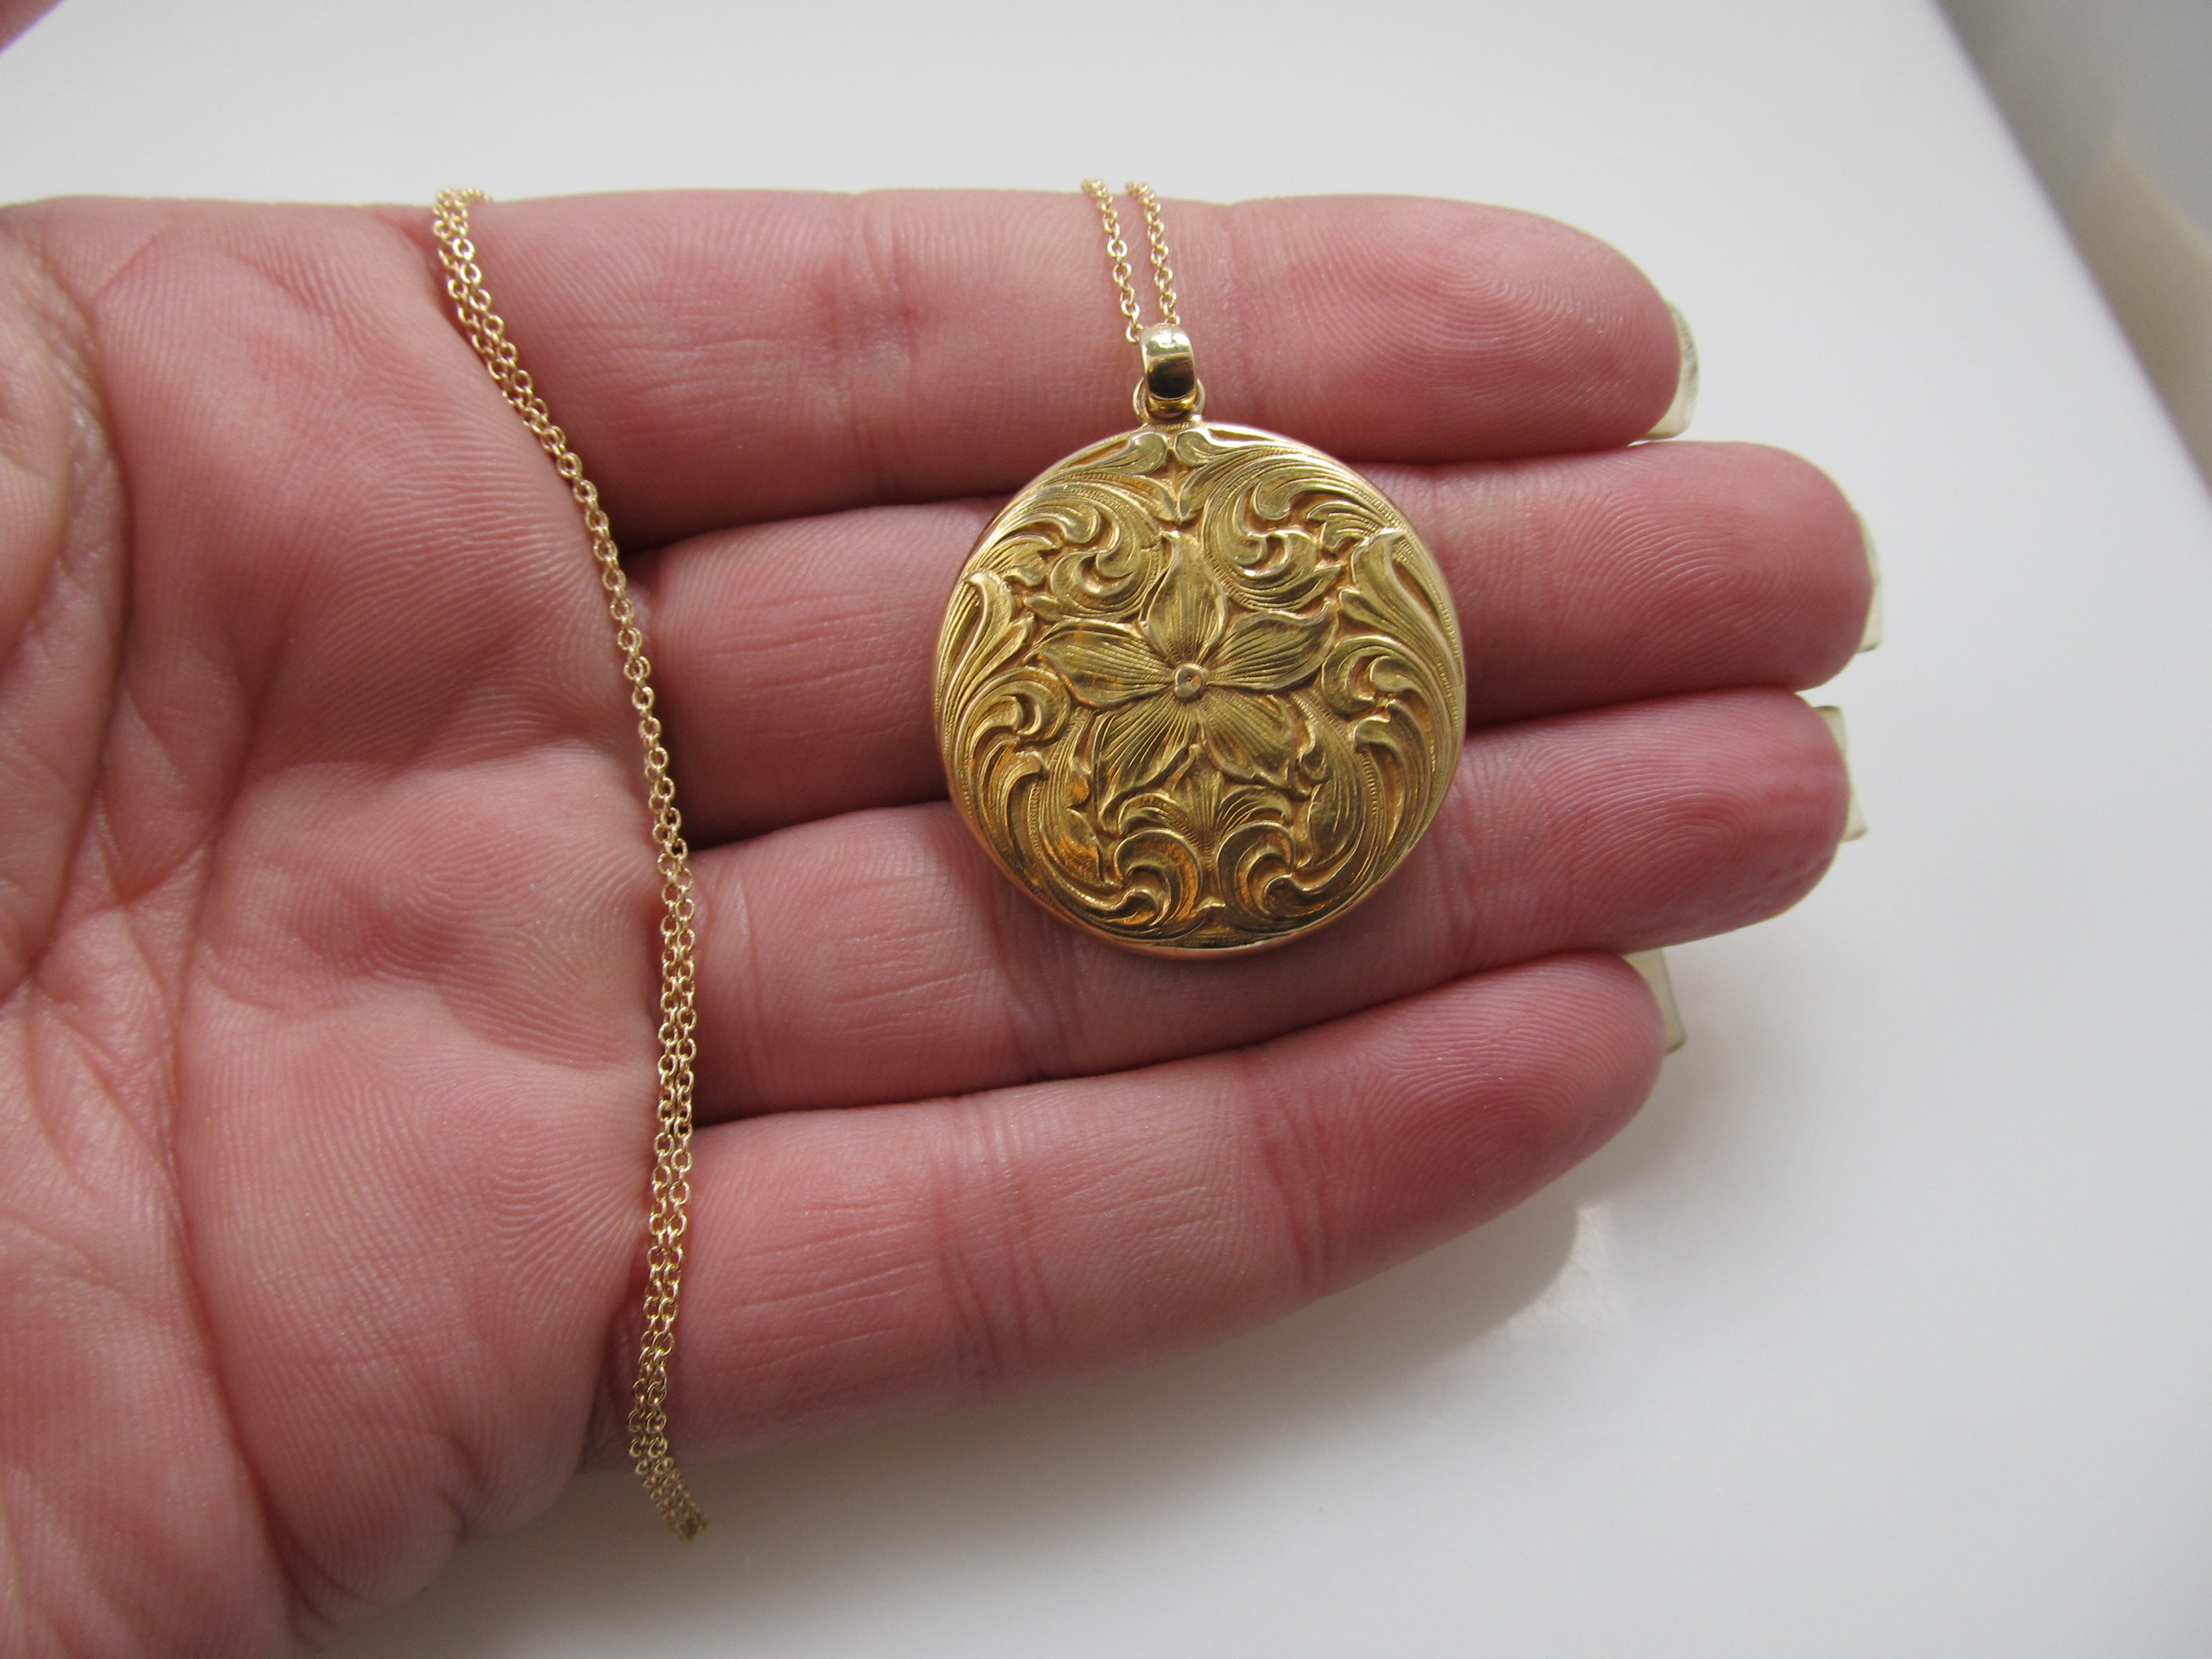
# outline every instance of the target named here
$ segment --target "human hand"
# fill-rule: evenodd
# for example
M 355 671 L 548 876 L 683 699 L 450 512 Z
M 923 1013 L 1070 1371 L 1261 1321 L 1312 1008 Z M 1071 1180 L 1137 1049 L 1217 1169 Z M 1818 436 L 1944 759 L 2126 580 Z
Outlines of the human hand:
M 1647 1092 L 1661 1046 L 1651 1000 L 1614 954 L 1739 927 L 1793 902 L 1832 854 L 1848 789 L 1835 745 L 1791 689 L 1827 678 L 1856 646 L 1870 582 L 1851 512 L 1803 463 L 1749 447 L 1628 444 L 1668 404 L 1677 350 L 1664 305 L 1617 255 L 1546 221 L 1440 202 L 1342 199 L 1169 209 L 1214 413 L 1294 434 L 1364 467 L 1409 514 L 1454 586 L 1468 649 L 1471 734 L 1450 801 L 1395 879 L 1343 923 L 1274 954 L 1195 965 L 1134 957 L 1061 928 L 1000 878 L 943 801 L 927 704 L 937 617 L 994 493 L 1124 423 L 1133 373 L 1081 196 L 1060 197 L 688 195 L 481 207 L 476 233 L 493 292 L 635 562 L 700 880 L 702 1130 L 672 1403 L 678 1452 L 696 1462 L 1164 1356 L 1267 1318 L 1484 1220 L 1599 1145 Z M 314 1640 L 420 1586 L 459 1536 L 520 1523 L 588 1462 L 616 1461 L 635 1341 L 652 1088 L 655 896 L 634 738 L 596 580 L 569 497 L 451 325 L 422 212 L 76 202 L 0 214 L 0 1214 L 2 1645 L 10 1653 L 274 1652 Z

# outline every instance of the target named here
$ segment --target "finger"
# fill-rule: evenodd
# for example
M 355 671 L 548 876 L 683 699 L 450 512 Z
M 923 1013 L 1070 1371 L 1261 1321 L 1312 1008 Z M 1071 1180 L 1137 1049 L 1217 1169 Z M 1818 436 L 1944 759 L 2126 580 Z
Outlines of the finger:
M 878 1102 L 1112 1070 L 1258 1040 L 1494 966 L 1574 948 L 1633 951 L 1727 931 L 1785 908 L 1820 877 L 1841 833 L 1849 790 L 1839 753 L 1817 714 L 1785 692 L 1745 690 L 1630 706 L 1497 729 L 1469 739 L 1452 792 L 1427 838 L 1372 900 L 1316 938 L 1258 955 L 1198 964 L 1139 956 L 1073 932 L 1005 881 L 945 804 L 846 816 L 717 851 L 701 859 L 701 1109 L 707 1116 Z
M 0 47 L 3 47 L 25 31 L 42 15 L 52 9 L 55 0 L 0 0 Z
M 538 383 L 605 494 L 620 535 L 639 548 L 708 528 L 862 504 L 1010 489 L 1066 453 L 1129 425 L 1137 357 L 1123 337 L 1095 210 L 1073 189 L 1063 193 L 898 192 L 855 197 L 770 192 L 602 196 L 478 207 L 476 239 L 492 293 Z M 1680 348 L 1666 306 L 1632 266 L 1606 246 L 1556 222 L 1504 210 L 1416 198 L 1342 198 L 1166 206 L 1181 292 L 1214 416 L 1280 429 L 1352 459 L 1434 461 L 1621 445 L 1649 430 L 1673 398 Z M 394 210 L 391 216 L 427 246 L 427 214 Z
M 1738 684 L 1816 685 L 1844 665 L 1861 636 L 1870 580 L 1857 520 L 1839 490 L 1814 467 L 1784 453 L 1753 446 L 1674 444 L 1593 455 L 1443 469 L 1374 469 L 1435 552 L 1451 586 L 1467 648 L 1469 725 Z M 706 538 L 672 549 L 652 567 L 651 630 L 688 816 L 703 842 L 842 811 L 933 799 L 945 791 L 930 711 L 930 672 L 940 618 L 958 567 L 992 508 L 967 502 L 872 510 Z
M 1273 1317 L 1477 1224 L 1510 1206 L 1602 1143 L 1649 1091 L 1662 1045 L 1657 1012 L 1634 973 L 1617 960 L 1575 957 L 1489 975 L 1261 1047 L 1119 1075 L 856 1113 L 786 1115 L 714 1128 L 700 1138 L 672 1407 L 682 1453 L 703 1458 L 954 1406 L 1052 1380 L 1155 1359 Z M 603 1457 L 613 1451 L 618 1382 L 601 1410 Z M 635 1347 L 629 1330 L 615 1336 L 609 1375 L 619 1378 Z

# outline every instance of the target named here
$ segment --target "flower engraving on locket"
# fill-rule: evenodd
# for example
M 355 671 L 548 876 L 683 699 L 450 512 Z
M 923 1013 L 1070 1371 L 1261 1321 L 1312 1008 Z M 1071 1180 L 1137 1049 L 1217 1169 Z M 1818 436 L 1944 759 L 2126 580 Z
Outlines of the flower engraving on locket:
M 957 806 L 995 860 L 1039 901 L 1069 921 L 1128 945 L 1176 953 L 1247 950 L 1279 942 L 1334 917 L 1373 890 L 1419 839 L 1441 803 L 1460 750 L 1465 688 L 1456 622 L 1435 562 L 1389 501 L 1346 467 L 1304 444 L 1249 428 L 1199 422 L 1172 430 L 1149 427 L 1092 446 L 1042 475 L 1000 513 L 971 553 L 946 615 L 935 667 L 938 731 Z

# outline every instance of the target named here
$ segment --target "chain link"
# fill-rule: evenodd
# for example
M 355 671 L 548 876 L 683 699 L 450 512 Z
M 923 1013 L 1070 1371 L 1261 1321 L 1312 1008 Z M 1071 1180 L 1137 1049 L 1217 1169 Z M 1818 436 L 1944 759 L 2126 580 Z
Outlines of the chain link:
M 485 286 L 471 234 L 470 207 L 485 197 L 476 191 L 445 191 L 436 198 L 434 229 L 459 324 L 500 391 L 535 435 L 577 502 L 605 595 L 642 752 L 662 905 L 658 1081 L 642 1336 L 628 1427 L 631 1456 L 648 1493 L 673 1532 L 689 1540 L 707 1524 L 672 1456 L 666 1407 L 690 1193 L 696 1036 L 696 915 L 693 879 L 643 638 L 611 526 L 594 487 L 520 359 Z
M 1085 179 L 1083 188 L 1099 210 L 1121 313 L 1126 319 L 1126 337 L 1133 343 L 1139 342 L 1143 327 L 1140 304 L 1134 283 L 1129 251 L 1111 192 L 1101 178 Z M 1145 216 L 1150 261 L 1163 322 L 1180 327 L 1175 280 L 1158 200 L 1149 184 L 1132 181 L 1124 187 L 1139 203 Z
M 1179 327 L 1178 303 L 1159 203 L 1148 182 L 1131 181 L 1125 188 L 1139 201 L 1145 214 L 1151 264 L 1164 323 Z

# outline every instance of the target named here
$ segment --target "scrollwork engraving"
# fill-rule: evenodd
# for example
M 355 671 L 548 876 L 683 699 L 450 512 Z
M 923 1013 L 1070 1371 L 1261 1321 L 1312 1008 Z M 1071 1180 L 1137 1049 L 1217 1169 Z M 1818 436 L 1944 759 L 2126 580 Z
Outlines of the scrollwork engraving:
M 1456 622 L 1435 563 L 1390 502 L 1351 470 L 1303 444 L 1249 428 L 1198 423 L 1174 430 L 1147 427 L 1094 446 L 1053 468 L 1010 503 L 978 540 L 947 609 L 936 663 L 935 703 L 940 742 L 956 804 L 996 861 L 1048 908 L 1080 926 L 1135 947 L 1175 952 L 1237 951 L 1279 942 L 1330 918 L 1371 890 L 1420 837 L 1441 801 L 1461 746 L 1465 682 Z

